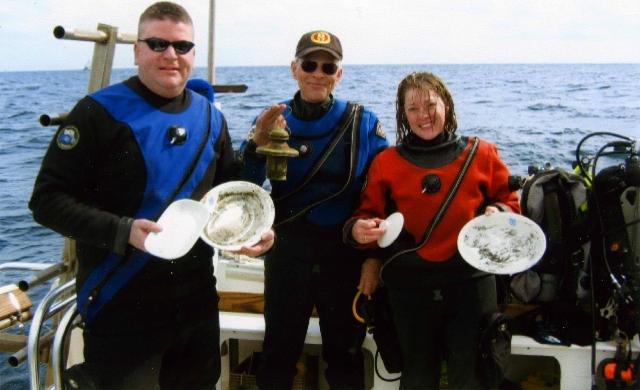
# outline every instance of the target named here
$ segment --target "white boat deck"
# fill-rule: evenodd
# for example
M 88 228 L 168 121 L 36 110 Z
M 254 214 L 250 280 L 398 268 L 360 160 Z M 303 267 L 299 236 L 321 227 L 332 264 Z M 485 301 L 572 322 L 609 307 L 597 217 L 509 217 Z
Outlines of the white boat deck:
M 515 334 L 512 339 L 512 354 L 521 357 L 546 357 L 555 359 L 560 369 L 560 390 L 587 389 L 591 388 L 591 364 L 592 346 L 562 346 L 547 344 L 542 344 L 529 337 Z M 233 286 L 241 291 L 262 292 L 263 284 L 261 265 L 250 259 L 222 260 L 216 262 L 216 270 L 220 291 L 224 291 Z M 229 312 L 222 311 L 220 315 L 221 335 L 221 343 L 231 339 L 250 341 L 259 341 L 263 339 L 265 326 L 262 314 Z M 310 346 L 321 346 L 321 341 L 318 319 L 313 317 L 310 322 L 305 343 Z M 596 362 L 615 356 L 616 346 L 613 342 L 597 342 L 596 347 Z M 381 380 L 373 371 L 371 380 L 373 390 L 398 389 L 398 382 L 388 382 Z M 375 356 L 376 346 L 371 334 L 366 336 L 363 348 Z M 633 351 L 640 351 L 640 342 L 637 335 L 630 344 Z M 383 365 L 379 363 L 379 369 L 386 378 L 394 378 L 398 374 L 388 374 L 384 369 Z M 223 370 L 223 378 L 225 373 L 226 366 Z M 217 388 L 222 388 L 220 383 Z
M 512 354 L 517 355 L 553 357 L 558 362 L 560 369 L 560 390 L 587 389 L 591 388 L 591 346 L 561 346 L 539 343 L 528 336 L 514 335 L 512 339 Z M 231 339 L 260 341 L 263 339 L 265 326 L 262 314 L 226 312 L 220 312 L 221 342 Z M 321 345 L 321 339 L 318 318 L 313 317 L 310 322 L 305 342 L 309 345 Z M 616 349 L 614 342 L 597 342 L 596 347 L 596 362 L 608 357 L 613 357 Z M 398 382 L 384 382 L 373 373 L 373 390 L 398 389 Z M 371 335 L 367 335 L 363 347 L 375 357 L 376 345 Z M 633 341 L 633 350 L 640 350 L 640 343 L 637 336 Z M 381 373 L 387 377 L 394 378 L 397 374 L 388 374 L 380 364 Z M 221 389 L 220 383 L 217 389 Z

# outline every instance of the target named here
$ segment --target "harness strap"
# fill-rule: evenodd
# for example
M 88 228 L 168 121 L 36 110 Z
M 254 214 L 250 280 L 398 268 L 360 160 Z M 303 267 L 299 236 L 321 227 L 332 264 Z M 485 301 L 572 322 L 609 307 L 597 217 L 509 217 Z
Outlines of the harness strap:
M 479 142 L 479 138 L 475 137 L 471 148 L 456 178 L 439 209 L 430 223 L 426 231 L 420 244 L 414 247 L 397 252 L 384 262 L 381 267 L 379 273 L 381 281 L 382 279 L 382 274 L 386 266 L 393 260 L 400 256 L 411 252 L 416 251 L 426 244 L 435 228 L 439 223 L 450 205 L 463 179 L 466 174 L 471 163 L 477 151 Z
M 310 204 L 295 214 L 275 224 L 274 227 L 290 222 L 302 216 L 315 207 L 340 195 L 349 188 L 355 178 L 357 169 L 359 140 L 359 130 L 362 113 L 362 106 L 358 104 L 353 104 L 349 103 L 347 120 L 337 133 L 323 153 L 316 161 L 303 181 L 296 189 L 274 201 L 280 201 L 298 192 L 312 181 L 312 179 L 326 161 L 339 142 L 348 130 L 351 129 L 349 165 L 349 171 L 347 179 L 343 187 L 338 191 L 324 198 L 318 200 Z

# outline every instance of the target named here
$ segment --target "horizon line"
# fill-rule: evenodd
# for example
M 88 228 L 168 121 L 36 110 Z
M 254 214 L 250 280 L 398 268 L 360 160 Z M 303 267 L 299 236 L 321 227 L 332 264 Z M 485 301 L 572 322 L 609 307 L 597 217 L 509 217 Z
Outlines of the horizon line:
M 351 66 L 424 66 L 462 66 L 485 65 L 499 66 L 520 65 L 640 65 L 640 62 L 497 62 L 457 63 L 454 62 L 450 63 L 347 63 L 342 65 L 346 67 Z M 0 73 L 21 72 L 44 72 L 67 71 L 90 71 L 79 67 L 78 68 L 48 69 L 11 70 L 13 69 L 0 70 Z M 288 67 L 290 65 L 278 64 L 276 65 L 222 65 L 216 66 L 216 69 L 227 68 L 244 68 L 271 67 Z M 112 70 L 117 70 L 138 69 L 134 66 L 128 67 L 113 67 Z M 194 70 L 198 69 L 207 68 L 207 64 L 194 66 Z

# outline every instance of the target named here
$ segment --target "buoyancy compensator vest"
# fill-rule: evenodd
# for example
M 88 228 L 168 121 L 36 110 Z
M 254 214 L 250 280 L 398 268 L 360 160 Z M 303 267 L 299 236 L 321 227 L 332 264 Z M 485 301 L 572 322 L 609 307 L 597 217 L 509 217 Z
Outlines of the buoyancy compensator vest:
M 575 168 L 573 172 L 552 168 L 530 171 L 530 177 L 524 181 L 521 201 L 523 214 L 539 224 L 547 237 L 547 249 L 541 260 L 529 270 L 505 278 L 509 289 L 507 301 L 531 304 L 536 308 L 514 320 L 514 333 L 527 334 L 542 342 L 561 344 L 590 344 L 595 340 L 611 340 L 616 332 L 622 331 L 631 338 L 640 332 L 640 155 L 634 139 L 613 133 L 592 133 L 583 138 L 576 149 Z M 596 135 L 615 139 L 587 155 L 584 150 L 586 142 Z
M 595 220 L 595 235 L 592 246 L 592 264 L 594 283 L 594 297 L 600 320 L 599 329 L 600 337 L 607 339 L 617 329 L 621 330 L 631 337 L 640 332 L 640 166 L 637 155 L 626 159 L 625 163 L 603 169 L 595 176 L 593 184 L 592 208 L 597 211 L 597 220 Z
M 580 175 L 560 169 L 535 170 L 530 168 L 531 175 L 524 184 L 521 197 L 521 206 L 523 214 L 537 223 L 544 231 L 547 241 L 547 248 L 542 258 L 530 269 L 514 276 L 511 282 L 512 293 L 521 301 L 528 303 L 537 303 L 557 301 L 575 303 L 578 298 L 577 292 L 582 271 L 585 267 L 585 255 L 589 238 L 587 197 L 588 186 Z M 535 286 L 523 289 L 526 284 Z
M 529 269 L 522 272 L 500 278 L 508 291 L 507 302 L 527 304 L 534 308 L 514 318 L 512 328 L 514 333 L 527 335 L 542 343 L 566 345 L 576 344 L 587 345 L 592 342 L 590 316 L 579 303 L 584 302 L 588 305 L 588 296 L 589 281 L 587 275 L 590 231 L 589 210 L 587 203 L 589 188 L 583 177 L 576 173 L 548 166 L 544 168 L 529 167 L 529 176 L 522 181 L 521 206 L 523 215 L 531 219 L 539 225 L 545 234 L 547 247 L 541 259 Z

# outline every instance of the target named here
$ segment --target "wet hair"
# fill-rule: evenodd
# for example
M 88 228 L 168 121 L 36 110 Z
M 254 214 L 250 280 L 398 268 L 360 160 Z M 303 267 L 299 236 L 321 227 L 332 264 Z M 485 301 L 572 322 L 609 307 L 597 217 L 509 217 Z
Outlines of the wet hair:
M 193 26 L 193 22 L 188 12 L 181 6 L 172 2 L 163 1 L 161 2 L 157 2 L 148 7 L 140 16 L 138 26 L 138 35 L 141 35 L 140 27 L 146 22 L 152 20 L 171 20 L 175 22 L 181 22 Z
M 396 109 L 396 143 L 400 145 L 411 133 L 411 129 L 405 114 L 405 96 L 407 91 L 411 89 L 416 89 L 428 93 L 434 93 L 442 98 L 447 109 L 445 120 L 444 129 L 445 134 L 454 134 L 457 128 L 457 121 L 455 112 L 453 99 L 451 94 L 442 80 L 437 76 L 429 72 L 414 72 L 407 75 L 399 84 L 397 92 Z

